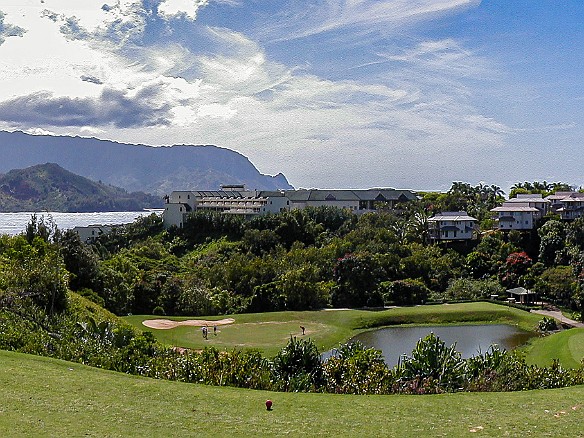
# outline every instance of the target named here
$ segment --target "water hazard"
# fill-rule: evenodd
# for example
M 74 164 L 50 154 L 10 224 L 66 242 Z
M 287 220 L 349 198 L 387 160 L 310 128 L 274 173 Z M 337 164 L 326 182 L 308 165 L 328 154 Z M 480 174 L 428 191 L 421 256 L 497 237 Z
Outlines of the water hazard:
M 497 344 L 500 348 L 508 350 L 515 348 L 525 343 L 534 335 L 509 325 L 497 324 L 499 325 L 474 325 L 452 326 L 426 326 L 390 327 L 362 333 L 355 337 L 350 341 L 360 341 L 367 347 L 372 347 L 382 351 L 386 362 L 390 366 L 396 366 L 401 355 L 410 355 L 419 340 L 432 332 L 449 346 L 456 343 L 456 349 L 465 358 L 475 355 L 479 352 L 486 352 L 492 344 Z

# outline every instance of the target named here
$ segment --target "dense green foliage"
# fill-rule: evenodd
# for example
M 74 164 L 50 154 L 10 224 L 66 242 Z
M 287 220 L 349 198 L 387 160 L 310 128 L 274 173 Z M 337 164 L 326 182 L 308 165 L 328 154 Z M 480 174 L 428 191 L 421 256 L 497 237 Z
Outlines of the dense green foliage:
M 358 216 L 335 208 L 312 208 L 256 217 L 248 221 L 236 216 L 204 211 L 193 213 L 183 229 L 162 230 L 159 219 L 151 217 L 101 237 L 95 246 L 87 248 L 66 233 L 62 240 L 71 288 L 103 304 L 117 314 L 151 314 L 155 308 L 159 315 L 209 315 L 230 313 L 317 309 L 327 307 L 379 307 L 385 305 L 410 305 L 433 301 L 478 300 L 497 295 L 503 298 L 505 289 L 522 286 L 532 289 L 552 303 L 580 312 L 583 304 L 581 278 L 584 265 L 584 219 L 566 223 L 553 220 L 543 223 L 538 232 L 489 232 L 476 242 L 452 242 L 448 245 L 428 243 L 419 228 L 421 217 L 435 207 L 427 198 L 404 205 L 402 209 Z M 429 195 L 432 202 L 449 203 Z M 462 198 L 451 194 L 454 200 Z
M 0 348 L 64 359 L 106 369 L 156 378 L 261 389 L 292 391 L 325 391 L 368 394 L 401 393 L 432 393 L 463 390 L 511 390 L 567 386 L 584 382 L 583 369 L 565 370 L 555 364 L 548 368 L 529 367 L 522 358 L 512 353 L 488 352 L 476 359 L 463 361 L 453 346 L 447 347 L 433 335 L 419 342 L 411 357 L 405 358 L 397 368 L 390 369 L 381 360 L 379 352 L 356 345 L 340 345 L 338 356 L 324 362 L 313 340 L 292 338 L 271 361 L 254 350 L 219 351 L 215 348 L 183 351 L 158 343 L 151 333 L 138 331 L 90 301 L 66 290 L 67 272 L 62 261 L 61 246 L 56 243 L 66 238 L 43 223 L 33 221 L 27 236 L 2 237 L 2 251 L 0 329 Z M 154 244 L 149 254 L 155 254 L 157 250 Z
M 483 221 L 489 221 L 488 210 L 500 200 L 501 190 L 492 186 L 455 183 L 446 194 L 426 193 L 417 201 L 407 202 L 394 211 L 378 205 L 378 212 L 360 215 L 332 207 L 310 208 L 244 219 L 238 216 L 205 211 L 193 212 L 183 229 L 163 230 L 160 218 L 152 215 L 102 236 L 94 246 L 84 245 L 72 232 L 56 233 L 54 239 L 67 272 L 69 287 L 117 314 L 212 315 L 231 313 L 318 309 L 328 307 L 380 307 L 386 305 L 411 305 L 429 302 L 480 300 L 495 295 L 504 298 L 504 289 L 522 286 L 533 290 L 550 303 L 581 313 L 584 302 L 584 219 L 564 223 L 550 218 L 542 221 L 536 231 L 506 233 L 491 231 L 471 242 L 430 243 L 427 238 L 427 217 L 443 209 L 467 209 Z
M 0 348 L 64 359 L 110 370 L 156 378 L 223 386 L 231 386 L 282 391 L 307 391 L 364 394 L 408 393 L 415 394 L 435 393 L 465 390 L 473 391 L 508 390 L 560 387 L 584 383 L 584 368 L 565 370 L 556 363 L 547 368 L 528 366 L 523 358 L 517 354 L 493 350 L 466 360 L 461 359 L 454 346 L 447 346 L 432 334 L 419 341 L 414 351 L 393 369 L 386 366 L 379 352 L 357 344 L 341 345 L 329 361 L 324 361 L 312 339 L 299 339 L 292 337 L 273 359 L 267 359 L 258 351 L 237 349 L 222 351 L 209 347 L 199 350 L 180 350 L 158 343 L 150 332 L 141 333 L 121 322 L 117 318 L 78 295 L 72 293 L 68 308 L 53 316 L 33 304 L 27 305 L 26 314 L 17 311 L 17 305 L 5 306 L 0 312 Z
M 429 245 L 418 228 L 423 200 L 398 210 L 358 216 L 333 208 L 296 210 L 246 221 L 238 217 L 204 212 L 194 213 L 184 229 L 162 230 L 160 217 L 153 215 L 117 229 L 88 247 L 71 232 L 61 232 L 48 220 L 33 217 L 23 236 L 0 236 L 0 348 L 61 358 L 121 372 L 182 381 L 288 391 L 323 391 L 361 393 L 432 393 L 465 390 L 513 390 L 557 387 L 583 383 L 583 369 L 563 370 L 557 362 L 544 369 L 529 365 L 517 354 L 491 350 L 474 359 L 462 360 L 455 350 L 433 336 L 420 341 L 413 354 L 392 370 L 380 362 L 378 352 L 357 346 L 340 346 L 338 356 L 324 363 L 313 341 L 293 338 L 271 361 L 255 351 L 205 349 L 182 351 L 159 344 L 151 333 L 134 330 L 67 289 L 76 291 L 114 313 L 201 315 L 263 311 L 312 309 L 333 306 L 351 307 L 416 304 L 431 300 L 475 300 L 502 293 L 502 288 L 522 285 L 536 289 L 552 302 L 582 311 L 584 272 L 584 220 L 565 223 L 548 220 L 534 233 L 490 233 L 474 245 Z M 395 323 L 388 314 L 379 312 L 376 325 Z

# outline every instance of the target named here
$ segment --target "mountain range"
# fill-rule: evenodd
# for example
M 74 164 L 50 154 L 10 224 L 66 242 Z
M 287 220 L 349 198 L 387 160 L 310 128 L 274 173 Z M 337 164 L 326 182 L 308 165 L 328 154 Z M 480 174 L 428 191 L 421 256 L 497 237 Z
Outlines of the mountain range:
M 120 143 L 92 138 L 40 135 L 32 135 L 21 132 L 0 131 L 0 173 L 46 163 L 55 163 L 71 172 L 94 181 L 98 181 L 125 189 L 130 192 L 139 191 L 161 196 L 176 190 L 218 190 L 221 184 L 244 184 L 250 189 L 268 190 L 293 189 L 282 173 L 273 176 L 261 174 L 248 158 L 235 151 L 211 145 L 180 145 L 157 147 Z
M 161 197 L 139 192 L 128 193 L 125 189 L 93 181 L 70 172 L 53 163 L 48 163 L 29 167 L 24 169 L 14 169 L 4 175 L 0 175 L 0 212 L 37 211 L 82 212 L 127 211 L 139 211 L 145 208 L 161 208 L 163 204 Z

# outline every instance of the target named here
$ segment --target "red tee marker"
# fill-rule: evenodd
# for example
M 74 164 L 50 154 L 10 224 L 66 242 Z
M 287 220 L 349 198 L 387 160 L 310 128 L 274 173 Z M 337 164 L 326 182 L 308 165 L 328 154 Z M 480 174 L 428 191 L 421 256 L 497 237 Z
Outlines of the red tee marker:
M 266 405 L 267 410 L 271 410 L 272 406 L 272 401 L 268 399 L 265 403 Z

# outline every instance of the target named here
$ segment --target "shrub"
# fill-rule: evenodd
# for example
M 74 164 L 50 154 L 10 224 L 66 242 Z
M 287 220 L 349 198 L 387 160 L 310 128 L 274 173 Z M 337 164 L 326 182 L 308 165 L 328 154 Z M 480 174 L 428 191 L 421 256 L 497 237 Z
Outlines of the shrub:
M 405 305 L 422 304 L 427 301 L 430 294 L 430 291 L 422 281 L 413 279 L 407 279 L 403 280 L 398 280 L 390 282 L 382 282 L 379 287 L 379 291 L 383 296 L 385 304 L 392 305 Z
M 418 341 L 410 357 L 406 356 L 396 369 L 403 389 L 407 389 L 413 382 L 420 382 L 424 387 L 424 392 L 456 391 L 464 385 L 466 372 L 465 362 L 455 348 L 455 344 L 449 347 L 431 332 L 429 335 Z
M 161 306 L 157 306 L 152 310 L 152 314 L 155 315 L 160 316 L 164 316 L 165 314 L 164 308 Z
M 447 289 L 444 294 L 444 298 L 447 300 L 479 300 L 484 298 L 488 298 L 493 295 L 501 295 L 506 291 L 496 280 L 482 280 L 462 279 L 451 280 Z
M 274 381 L 278 389 L 286 391 L 304 391 L 317 390 L 323 385 L 323 380 L 322 365 L 320 355 L 316 346 L 311 339 L 299 339 L 291 336 L 286 346 L 280 350 L 274 359 L 273 364 L 273 371 Z
M 372 348 L 366 348 L 359 342 L 341 345 L 331 357 L 325 362 L 323 366 L 327 392 L 350 394 L 384 394 L 390 392 L 394 380 L 392 372 L 386 365 L 380 351 Z
M 538 323 L 538 329 L 543 332 L 553 331 L 558 329 L 557 323 L 555 319 L 553 318 L 549 318 L 544 316 Z

